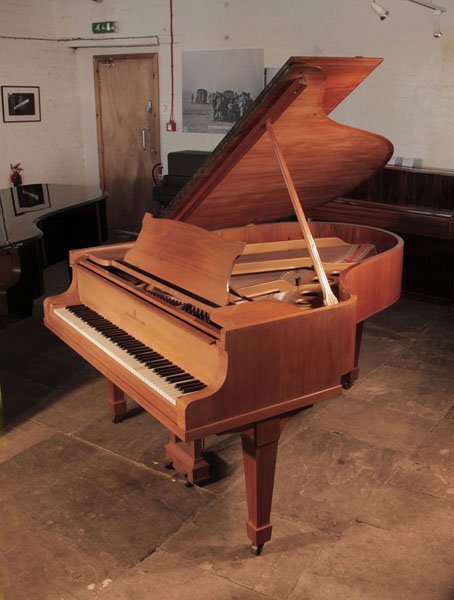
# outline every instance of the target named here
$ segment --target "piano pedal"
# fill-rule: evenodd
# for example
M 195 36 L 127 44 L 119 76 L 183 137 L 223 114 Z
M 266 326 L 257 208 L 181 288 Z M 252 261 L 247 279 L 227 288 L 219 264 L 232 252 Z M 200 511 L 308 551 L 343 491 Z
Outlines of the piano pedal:
M 189 480 L 188 477 L 187 473 L 175 471 L 171 478 L 171 481 L 176 482 L 177 482 L 181 479 L 179 478 L 183 478 L 187 481 L 185 481 L 185 486 L 189 488 L 193 487 L 194 483 Z M 175 470 L 173 465 L 173 461 L 171 460 L 167 460 L 164 465 L 166 469 L 171 470 Z
M 189 488 L 193 487 L 195 485 L 191 482 L 190 482 L 188 478 L 186 473 L 175 471 L 171 478 L 171 481 L 177 483 L 181 480 L 185 480 L 185 486 Z

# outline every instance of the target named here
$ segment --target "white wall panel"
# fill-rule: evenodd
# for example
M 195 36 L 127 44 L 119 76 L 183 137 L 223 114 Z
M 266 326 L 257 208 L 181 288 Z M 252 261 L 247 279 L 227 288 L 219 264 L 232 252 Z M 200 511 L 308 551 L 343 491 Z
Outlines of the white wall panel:
M 179 129 L 174 134 L 164 131 L 169 114 L 161 114 L 161 144 L 163 163 L 169 151 L 188 149 L 210 150 L 220 141 L 220 135 L 185 133 L 181 132 L 181 52 L 193 50 L 264 48 L 265 66 L 279 67 L 290 55 L 355 56 L 384 57 L 385 61 L 332 115 L 340 121 L 383 134 L 394 143 L 397 156 L 422 158 L 424 166 L 454 169 L 454 120 L 451 116 L 454 90 L 454 6 L 445 0 L 448 12 L 441 17 L 443 37 L 437 40 L 432 37 L 433 12 L 404 0 L 381 0 L 391 14 L 387 20 L 381 22 L 372 11 L 368 0 L 180 0 L 174 0 L 175 68 L 175 118 Z M 16 74 L 22 79 L 13 83 L 42 85 L 43 115 L 46 110 L 46 118 L 41 124 L 0 125 L 0 149 L 7 162 L 24 161 L 26 177 L 36 160 L 36 171 L 42 172 L 44 162 L 48 165 L 46 173 L 72 180 L 80 178 L 83 170 L 86 183 L 95 184 L 98 179 L 92 58 L 94 54 L 159 51 L 160 103 L 170 104 L 170 59 L 169 4 L 167 0 L 104 0 L 100 4 L 89 0 L 10 0 L 7 7 L 0 6 L 0 34 L 54 35 L 58 37 L 91 37 L 91 21 L 115 20 L 119 22 L 119 36 L 159 35 L 160 48 L 132 47 L 127 49 L 77 50 L 75 56 L 60 44 L 45 45 L 1 41 L 0 78 L 2 84 Z M 52 103 L 57 104 L 51 121 L 47 120 Z M 49 159 L 43 160 L 42 147 L 50 154 Z M 0 171 L 0 182 L 5 180 L 3 167 Z

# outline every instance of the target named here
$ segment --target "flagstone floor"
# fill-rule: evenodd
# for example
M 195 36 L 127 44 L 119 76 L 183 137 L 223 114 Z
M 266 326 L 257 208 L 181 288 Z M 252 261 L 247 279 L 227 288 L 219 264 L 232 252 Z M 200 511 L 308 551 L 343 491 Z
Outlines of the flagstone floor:
M 197 600 L 204 597 L 219 600 L 454 600 L 454 308 L 406 298 L 366 323 L 361 359 L 361 378 L 342 396 L 300 412 L 284 429 L 279 450 L 272 515 L 273 536 L 259 557 L 251 555 L 245 527 L 247 513 L 240 442 L 236 434 L 206 439 L 206 452 L 213 465 L 212 482 L 202 487 L 187 487 L 183 479 L 164 467 L 164 448 L 169 433 L 131 401 L 129 417 L 116 426 L 107 413 L 105 379 L 43 327 L 41 301 L 35 302 L 34 316 L 0 329 L 0 374 L 3 420 L 0 436 L 0 600 Z M 66 288 L 65 274 L 58 265 L 47 272 L 47 294 L 54 294 Z

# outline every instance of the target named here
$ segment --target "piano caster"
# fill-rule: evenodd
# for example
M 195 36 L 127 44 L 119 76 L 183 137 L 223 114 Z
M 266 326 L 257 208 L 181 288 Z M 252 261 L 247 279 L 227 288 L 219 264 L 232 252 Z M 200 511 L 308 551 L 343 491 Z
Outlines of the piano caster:
M 173 465 L 173 460 L 169 460 L 165 461 L 164 465 L 166 469 L 171 470 L 174 468 Z
M 116 424 L 118 424 L 122 422 L 123 420 L 123 416 L 121 415 L 115 415 L 113 419 L 113 423 Z
M 263 549 L 264 544 L 258 544 L 260 545 L 252 544 L 251 545 L 251 553 L 256 556 L 259 556 L 261 553 Z
M 353 385 L 353 381 L 350 380 L 346 377 L 348 376 L 341 376 L 341 384 L 343 389 L 346 390 L 350 389 Z

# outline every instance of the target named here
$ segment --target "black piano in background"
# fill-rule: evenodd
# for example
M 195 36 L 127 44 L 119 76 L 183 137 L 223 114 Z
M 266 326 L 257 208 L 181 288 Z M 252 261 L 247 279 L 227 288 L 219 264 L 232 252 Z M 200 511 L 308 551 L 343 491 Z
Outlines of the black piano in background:
M 107 196 L 98 189 L 66 184 L 28 184 L 0 190 L 0 328 L 11 321 L 32 315 L 33 301 L 44 293 L 43 270 L 59 261 L 67 260 L 69 250 L 92 245 L 98 245 L 107 240 L 107 229 L 105 203 Z
M 310 218 L 378 227 L 398 233 L 405 240 L 402 288 L 404 292 L 437 301 L 454 302 L 454 172 L 447 171 L 387 166 L 342 197 L 306 211 Z

